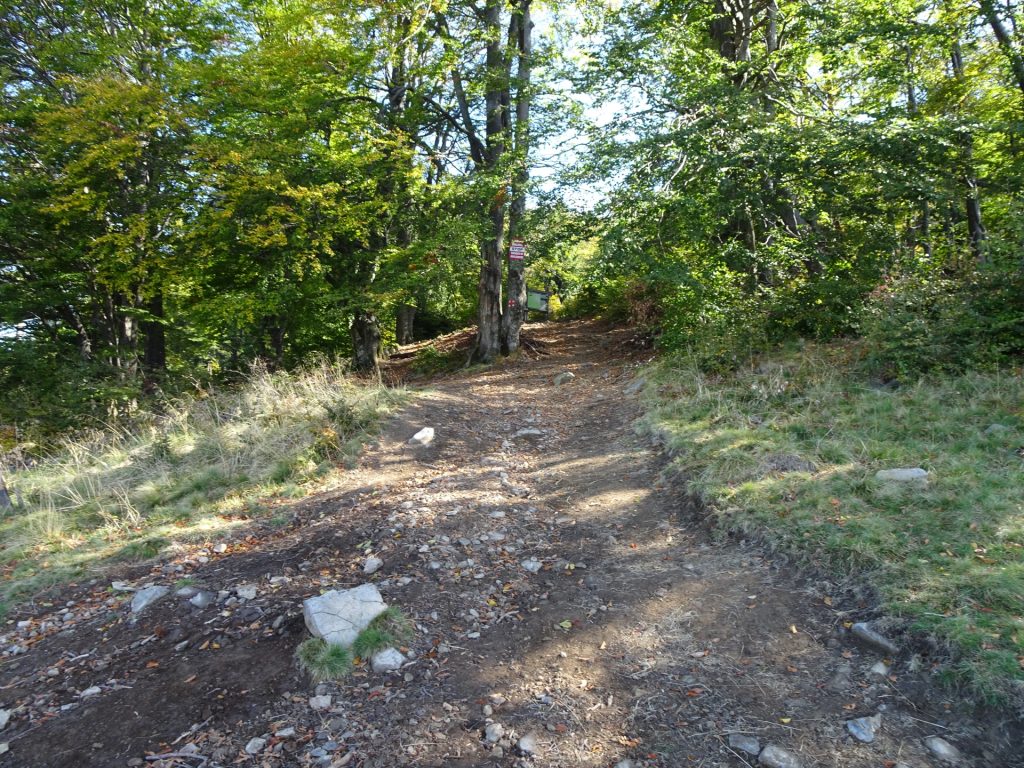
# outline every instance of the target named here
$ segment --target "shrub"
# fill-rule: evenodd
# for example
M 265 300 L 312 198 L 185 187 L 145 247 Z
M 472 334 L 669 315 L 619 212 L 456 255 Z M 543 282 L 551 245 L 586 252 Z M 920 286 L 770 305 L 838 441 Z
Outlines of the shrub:
M 352 658 L 350 651 L 341 645 L 329 644 L 324 639 L 311 637 L 301 643 L 296 650 L 296 658 L 301 669 L 308 673 L 315 682 L 320 682 L 339 679 L 347 674 L 351 670 Z

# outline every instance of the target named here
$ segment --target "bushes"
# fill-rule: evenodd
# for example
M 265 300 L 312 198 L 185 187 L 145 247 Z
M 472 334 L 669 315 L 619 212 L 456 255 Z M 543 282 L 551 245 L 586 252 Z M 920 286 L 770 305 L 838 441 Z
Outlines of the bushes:
M 1019 270 L 989 269 L 970 273 L 958 279 L 940 274 L 913 275 L 893 280 L 873 293 L 862 314 L 861 328 L 870 350 L 870 361 L 885 375 L 905 378 L 929 372 L 955 373 L 977 368 L 991 368 L 1019 359 L 1024 351 L 1024 277 Z

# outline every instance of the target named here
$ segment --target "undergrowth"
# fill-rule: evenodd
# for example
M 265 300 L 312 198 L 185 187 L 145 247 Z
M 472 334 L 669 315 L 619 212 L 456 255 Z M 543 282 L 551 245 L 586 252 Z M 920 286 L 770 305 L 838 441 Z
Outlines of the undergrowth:
M 250 518 L 273 517 L 274 507 L 317 489 L 335 469 L 352 463 L 365 437 L 375 429 L 380 418 L 403 401 L 403 392 L 348 378 L 345 364 L 324 361 L 294 373 L 274 373 L 257 368 L 240 387 L 182 400 L 159 413 L 142 414 L 128 427 L 113 428 L 67 439 L 51 454 L 5 473 L 8 485 L 18 489 L 25 505 L 0 515 L 0 606 L 113 561 L 148 559 L 181 540 L 207 540 Z
M 880 593 L 886 610 L 943 643 L 954 660 L 945 673 L 990 702 L 1024 701 L 1024 416 L 1024 380 L 1008 373 L 975 373 L 887 388 L 864 377 L 852 346 L 832 345 L 783 352 L 743 371 L 711 376 L 681 359 L 666 359 L 651 369 L 643 427 L 665 444 L 693 490 L 704 498 L 723 529 L 763 536 L 788 553 L 841 574 L 865 574 Z M 931 473 L 927 483 L 901 484 L 876 480 L 877 470 L 919 466 Z
M 309 674 L 314 682 L 321 682 L 340 679 L 349 673 L 352 667 L 353 659 L 350 651 L 342 645 L 330 644 L 323 639 L 311 637 L 302 642 L 296 650 L 296 658 L 301 669 Z

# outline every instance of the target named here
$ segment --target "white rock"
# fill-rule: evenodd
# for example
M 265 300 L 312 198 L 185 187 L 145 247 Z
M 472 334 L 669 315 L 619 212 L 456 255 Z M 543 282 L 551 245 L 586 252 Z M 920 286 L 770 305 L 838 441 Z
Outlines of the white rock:
M 168 587 L 164 586 L 152 586 L 136 592 L 131 602 L 131 612 L 136 614 L 141 612 L 167 595 L 170 591 Z
M 236 587 L 235 592 L 240 599 L 247 600 L 252 600 L 256 598 L 257 594 L 257 587 L 253 585 L 243 585 Z
M 377 557 L 369 557 L 364 561 L 363 570 L 364 574 L 369 575 L 376 573 L 384 565 L 383 560 Z
M 323 639 L 329 643 L 350 647 L 360 632 L 364 629 L 378 616 L 386 610 L 387 606 L 377 588 L 369 583 L 352 589 L 341 591 L 331 591 L 317 597 L 307 599 L 303 603 L 303 609 L 306 626 L 313 635 Z
M 728 744 L 730 748 L 756 756 L 760 753 L 761 749 L 760 742 L 756 737 L 744 734 L 729 734 Z
M 3 741 L 0 745 L 0 755 L 6 754 L 9 750 L 9 743 Z
M 175 590 L 175 596 L 184 599 L 189 599 L 196 595 L 199 591 L 195 586 L 185 586 Z
M 615 768 L 636 768 L 636 764 L 633 760 L 629 759 L 624 759 L 615 764 Z
M 567 371 L 557 375 L 554 379 L 554 383 L 557 387 L 573 380 L 577 377 L 571 372 Z
M 768 745 L 761 752 L 758 758 L 759 763 L 769 768 L 802 768 L 802 764 L 797 756 L 790 752 L 774 745 Z
M 881 716 L 877 714 L 870 717 L 865 717 L 847 721 L 846 725 L 849 732 L 858 740 L 864 743 L 873 743 L 878 731 L 881 726 Z
M 941 761 L 950 764 L 956 765 L 963 761 L 963 757 L 960 751 L 954 746 L 947 741 L 937 736 L 933 736 L 925 739 L 925 745 L 932 754 Z
M 538 573 L 542 568 L 544 564 L 535 558 L 530 558 L 532 559 L 522 561 L 521 566 L 530 573 Z
M 898 469 L 881 470 L 876 473 L 875 478 L 880 481 L 907 482 L 927 480 L 929 476 L 928 472 L 921 468 L 896 468 Z
M 890 669 L 884 662 L 878 661 L 869 670 L 871 674 L 881 677 L 886 677 L 889 675 Z
M 190 604 L 200 609 L 204 609 L 210 606 L 215 601 L 215 596 L 213 593 L 206 591 L 201 591 L 188 600 Z
M 293 738 L 296 734 L 296 729 L 293 727 L 288 727 L 276 731 L 274 735 L 279 738 Z
M 487 741 L 493 744 L 501 740 L 505 733 L 504 727 L 499 723 L 491 723 L 486 726 L 485 731 L 485 737 Z
M 517 743 L 517 748 L 522 755 L 532 755 L 537 753 L 538 749 L 538 740 L 536 735 L 532 733 L 529 733 L 520 738 Z
M 330 708 L 332 704 L 332 695 L 321 695 L 319 696 L 314 696 L 309 699 L 309 705 L 313 710 L 318 711 L 324 710 Z
M 257 737 L 250 740 L 245 747 L 245 752 L 250 755 L 255 755 L 263 750 L 267 743 L 265 739 Z
M 435 437 L 435 430 L 429 427 L 425 427 L 418 432 L 410 439 L 408 444 L 414 446 L 420 446 L 424 447 L 430 445 L 433 441 Z
M 229 546 L 225 543 L 221 542 L 214 545 L 212 549 L 214 553 L 221 554 L 225 553 Z
M 111 587 L 115 592 L 134 592 L 135 588 L 122 581 L 113 581 Z
M 96 686 L 92 686 L 82 691 L 79 695 L 82 698 L 87 698 L 98 695 L 102 692 L 100 687 Z
M 7 725 L 10 719 L 11 714 L 10 710 L 0 709 L 0 730 L 3 730 Z
M 387 648 L 376 653 L 372 656 L 371 663 L 372 670 L 376 673 L 384 673 L 398 670 L 405 664 L 407 660 L 405 656 L 395 648 Z

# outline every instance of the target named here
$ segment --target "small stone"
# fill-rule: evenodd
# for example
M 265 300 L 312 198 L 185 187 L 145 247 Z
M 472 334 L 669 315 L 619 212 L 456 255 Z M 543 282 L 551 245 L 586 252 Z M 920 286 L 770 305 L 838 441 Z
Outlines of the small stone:
M 895 656 L 899 651 L 898 647 L 890 640 L 871 628 L 869 624 L 864 622 L 856 622 L 851 628 L 851 634 L 856 638 L 865 644 L 883 652 L 890 656 Z
M 998 423 L 994 423 L 984 430 L 984 434 L 989 436 L 993 435 L 1000 434 L 1010 431 L 1010 427 Z
M 516 438 L 538 438 L 542 437 L 546 434 L 543 430 L 536 428 L 524 428 L 516 432 L 514 436 Z
M 521 564 L 524 569 L 531 573 L 537 574 L 542 568 L 544 564 L 535 558 L 531 558 L 528 560 L 524 560 Z
M 82 698 L 89 698 L 98 695 L 102 692 L 101 688 L 97 686 L 92 686 L 82 691 L 79 695 Z
M 288 727 L 276 731 L 275 736 L 279 738 L 293 738 L 296 734 L 296 729 L 293 727 Z
M 759 755 L 758 760 L 760 764 L 769 768 L 802 768 L 802 764 L 797 756 L 790 752 L 774 745 L 768 745 L 763 749 Z
M 245 752 L 250 755 L 255 755 L 263 750 L 267 743 L 265 739 L 257 737 L 250 740 L 245 747 Z
M 923 481 L 928 479 L 929 473 L 925 470 L 921 468 L 896 468 L 898 469 L 881 470 L 876 473 L 875 478 L 880 481 L 903 482 Z
M 116 592 L 134 592 L 135 588 L 122 581 L 114 581 L 111 585 L 112 590 Z M 19 626 L 21 624 L 19 621 Z
M 374 654 L 371 660 L 371 664 L 372 670 L 376 673 L 384 673 L 398 670 L 405 664 L 407 660 L 405 656 L 395 648 L 387 648 Z
M 755 737 L 743 734 L 730 734 L 728 743 L 730 748 L 755 756 L 761 752 L 761 748 L 759 740 Z
M 319 696 L 314 696 L 309 699 L 309 707 L 315 711 L 321 711 L 330 708 L 333 700 L 331 695 L 317 695 Z
M 645 378 L 641 377 L 638 377 L 623 390 L 624 394 L 628 396 L 636 395 L 644 389 L 647 383 Z
M 185 640 L 173 646 L 176 652 L 181 652 L 188 648 L 190 644 L 190 640 Z
M 9 742 L 2 742 L 0 745 L 0 755 L 6 754 L 9 750 Z
M 409 440 L 408 444 L 412 446 L 417 446 L 424 447 L 429 445 L 434 441 L 435 435 L 435 430 L 429 427 L 425 427 L 418 432 Z
M 143 766 L 145 761 L 141 758 L 130 758 L 126 764 L 130 768 L 138 768 L 141 766 Z
M 150 606 L 158 601 L 168 594 L 170 590 L 165 586 L 152 586 L 136 592 L 131 603 L 131 612 L 135 614 L 140 613 Z
M 210 606 L 215 601 L 215 596 L 213 593 L 206 591 L 201 591 L 194 595 L 189 601 L 190 604 L 195 607 L 200 609 L 204 609 Z
M 364 562 L 363 569 L 363 573 L 367 575 L 371 575 L 377 572 L 384 565 L 383 560 L 377 557 L 368 557 Z
M 482 713 L 484 717 L 491 717 L 493 714 L 493 706 L 487 704 L 482 707 Z
M 11 714 L 10 710 L 0 709 L 0 730 L 3 730 L 8 725 L 10 718 Z
M 257 587 L 253 585 L 242 585 L 234 589 L 238 597 L 243 600 L 252 600 L 256 598 L 257 594 Z
M 615 768 L 636 768 L 636 762 L 630 759 L 624 759 L 615 764 Z
M 571 372 L 567 371 L 557 375 L 554 379 L 555 386 L 560 386 L 565 384 L 575 379 L 577 377 Z
M 849 732 L 858 740 L 864 743 L 872 743 L 875 739 L 878 730 L 881 724 L 881 715 L 877 714 L 870 717 L 858 718 L 853 720 L 847 721 L 846 725 Z
M 538 748 L 538 737 L 533 733 L 529 733 L 521 737 L 517 742 L 516 747 L 520 754 L 524 756 L 537 754 Z
M 198 594 L 199 590 L 193 586 L 185 586 L 175 590 L 175 596 L 184 599 L 188 599 Z
M 212 549 L 214 553 L 221 554 L 225 553 L 229 546 L 225 543 L 221 542 L 214 545 Z
M 886 677 L 889 675 L 890 669 L 884 662 L 878 661 L 869 669 L 870 673 L 879 677 Z
M 961 763 L 963 759 L 961 752 L 957 748 L 941 737 L 936 736 L 932 736 L 925 739 L 924 744 L 934 756 L 945 763 L 955 765 Z
M 485 731 L 485 737 L 488 742 L 495 744 L 505 735 L 505 728 L 499 723 L 491 723 L 486 726 Z

